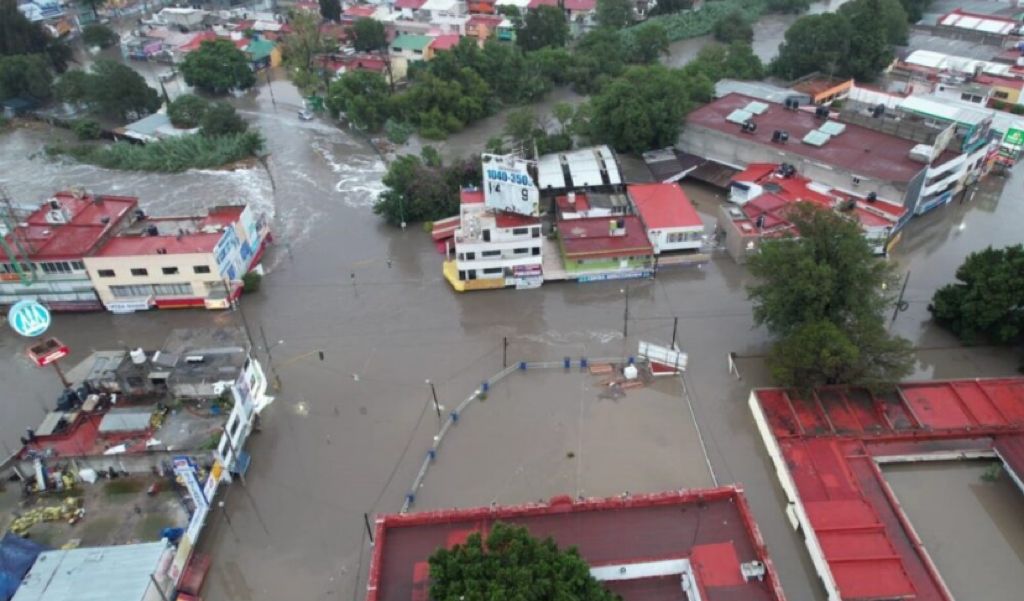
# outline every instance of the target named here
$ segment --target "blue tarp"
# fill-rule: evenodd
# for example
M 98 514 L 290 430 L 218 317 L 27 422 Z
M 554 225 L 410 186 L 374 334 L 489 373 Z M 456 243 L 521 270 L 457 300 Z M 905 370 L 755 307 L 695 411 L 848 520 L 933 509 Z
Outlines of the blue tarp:
M 10 601 L 19 587 L 25 575 L 33 565 L 38 555 L 48 548 L 30 540 L 8 533 L 0 541 L 0 601 Z

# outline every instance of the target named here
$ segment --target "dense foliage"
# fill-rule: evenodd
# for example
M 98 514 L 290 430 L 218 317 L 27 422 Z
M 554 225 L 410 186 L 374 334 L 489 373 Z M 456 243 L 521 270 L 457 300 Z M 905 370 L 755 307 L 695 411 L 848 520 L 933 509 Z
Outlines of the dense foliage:
M 711 34 L 715 23 L 722 17 L 738 11 L 745 16 L 748 21 L 752 22 L 766 11 L 766 6 L 764 0 L 718 0 L 711 2 L 705 2 L 699 11 L 688 11 L 650 17 L 643 24 L 626 29 L 622 32 L 627 41 L 636 29 L 650 23 L 657 23 L 663 26 L 670 42 Z
M 956 282 L 939 289 L 935 294 L 929 308 L 936 320 L 966 342 L 971 343 L 986 341 L 1002 344 L 1019 342 L 1024 332 L 1024 245 L 1019 244 L 1000 249 L 989 248 L 970 254 L 956 272 Z
M 215 94 L 223 94 L 233 89 L 244 89 L 254 86 L 255 77 L 245 53 L 239 49 L 229 40 L 218 39 L 211 41 L 203 41 L 199 48 L 187 54 L 180 68 L 187 84 Z
M 591 101 L 592 115 L 590 128 L 593 139 L 611 144 L 617 151 L 639 153 L 649 149 L 673 145 L 676 141 L 683 116 L 688 107 L 684 102 L 686 90 L 678 74 L 660 65 L 629 67 L 623 75 L 607 84 Z
M 208 104 L 205 100 L 197 96 L 190 94 L 185 94 L 178 97 L 168 104 L 167 111 L 168 118 L 175 127 L 185 129 L 191 129 L 199 126 L 206 112 Z
M 107 48 L 119 43 L 120 39 L 119 35 L 106 25 L 98 24 L 90 24 L 83 28 L 81 37 L 84 44 L 91 47 Z
M 319 0 L 319 12 L 323 19 L 330 21 L 338 22 L 341 18 L 342 10 L 340 0 Z
M 0 100 L 17 97 L 27 97 L 42 100 L 48 99 L 51 95 L 52 74 L 45 56 L 40 54 L 4 56 L 0 57 Z
M 536 9 L 527 11 L 521 25 L 517 30 L 516 39 L 517 44 L 525 51 L 531 51 L 550 46 L 555 47 L 565 46 L 569 36 L 569 28 L 568 23 L 562 10 L 554 6 L 542 5 Z
M 245 133 L 248 129 L 248 125 L 230 104 L 223 102 L 214 102 L 207 107 L 203 114 L 200 122 L 201 134 L 208 137 L 229 136 Z
M 294 11 L 290 14 L 289 25 L 291 30 L 283 39 L 283 60 L 293 81 L 303 95 L 307 95 L 314 92 L 322 86 L 326 87 L 327 82 L 323 81 L 322 76 L 314 67 L 314 57 L 331 49 L 331 43 L 323 37 L 320 26 L 321 21 L 319 16 L 308 11 Z
M 162 104 L 158 92 L 149 86 L 140 74 L 130 67 L 114 61 L 103 59 L 93 64 L 89 71 L 76 70 L 65 73 L 57 82 L 54 87 L 57 98 L 62 101 L 86 106 L 91 111 L 124 121 L 143 117 L 158 110 Z
M 905 13 L 898 0 L 851 0 L 836 13 L 805 16 L 797 20 L 786 33 L 772 66 L 773 73 L 781 77 L 791 79 L 815 72 L 867 81 L 874 80 L 893 59 L 891 45 L 905 43 L 908 29 Z
M 626 27 L 634 22 L 634 3 L 630 0 L 597 0 L 596 5 L 596 19 L 599 26 L 616 30 Z
M 71 125 L 71 130 L 75 133 L 79 140 L 94 140 L 99 138 L 102 132 L 100 124 L 91 119 L 81 119 L 74 121 Z
M 326 106 L 335 117 L 344 112 L 347 119 L 359 128 L 376 131 L 383 127 L 389 116 L 390 91 L 387 81 L 380 74 L 364 71 L 353 71 L 346 73 L 330 84 L 326 100 Z
M 45 57 L 50 68 L 57 73 L 64 73 L 72 54 L 70 46 L 62 39 L 51 37 L 43 27 L 41 22 L 31 23 L 18 9 L 18 0 L 0 0 L 0 56 L 31 55 L 39 55 Z
M 659 0 L 652 10 L 648 13 L 653 16 L 660 15 L 674 14 L 684 10 L 688 10 L 692 8 L 693 4 L 693 0 Z
M 401 155 L 391 163 L 383 179 L 386 189 L 379 197 L 373 211 L 384 218 L 391 225 L 434 220 L 451 216 L 458 212 L 460 190 L 467 186 L 479 186 L 481 182 L 481 165 L 478 157 L 465 160 L 458 160 L 447 166 L 439 163 L 439 158 L 435 154 L 429 162 L 414 155 Z
M 912 366 L 911 347 L 907 340 L 889 335 L 884 326 L 884 313 L 892 304 L 895 279 L 892 266 L 874 256 L 857 223 L 828 210 L 802 202 L 789 216 L 799 232 L 799 237 L 765 241 L 749 263 L 750 271 L 759 281 L 748 289 L 754 304 L 754 320 L 778 337 L 767 362 L 777 384 L 805 389 L 826 384 L 850 384 L 877 387 L 897 381 L 909 373 Z
M 721 17 L 714 23 L 712 32 L 715 39 L 719 41 L 727 43 L 735 41 L 742 41 L 748 43 L 752 42 L 754 34 L 752 26 L 745 15 L 740 10 L 736 10 Z
M 769 12 L 796 14 L 806 11 L 810 7 L 811 0 L 767 0 L 766 8 Z
M 258 155 L 263 150 L 263 139 L 256 131 L 222 136 L 208 136 L 196 134 L 164 139 L 143 145 L 120 142 L 111 145 L 101 146 L 51 147 L 46 150 L 51 154 L 67 154 L 81 161 L 112 169 L 160 172 L 178 172 L 194 168 L 214 168 Z
M 497 522 L 490 530 L 485 543 L 480 533 L 472 533 L 464 544 L 459 544 L 450 549 L 440 548 L 429 558 L 430 576 L 430 598 L 435 601 L 458 601 L 470 599 L 533 601 L 616 601 L 618 597 L 605 589 L 590 573 L 588 564 L 582 559 L 575 548 L 560 550 L 552 539 L 539 540 L 532 537 L 524 527 Z
M 374 52 L 384 50 L 387 46 L 387 38 L 384 24 L 374 19 L 368 18 L 361 18 L 354 23 L 351 29 L 352 42 L 353 46 L 357 51 L 364 52 Z

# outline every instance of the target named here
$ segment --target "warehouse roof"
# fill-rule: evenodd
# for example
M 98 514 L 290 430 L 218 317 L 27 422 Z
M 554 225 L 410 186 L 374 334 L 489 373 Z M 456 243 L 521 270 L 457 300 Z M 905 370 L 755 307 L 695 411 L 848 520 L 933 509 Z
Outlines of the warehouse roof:
M 143 601 L 152 585 L 151 578 L 157 571 L 162 557 L 169 547 L 166 542 L 49 551 L 40 554 L 11 601 Z

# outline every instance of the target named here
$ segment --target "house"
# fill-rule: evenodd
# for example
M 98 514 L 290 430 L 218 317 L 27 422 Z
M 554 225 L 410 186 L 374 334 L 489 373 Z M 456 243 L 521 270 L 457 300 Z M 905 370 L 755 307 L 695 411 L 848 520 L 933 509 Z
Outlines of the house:
M 502 288 L 512 286 L 519 288 L 532 288 L 540 286 L 543 280 L 541 223 L 539 218 L 490 209 L 484 205 L 484 192 L 479 189 L 463 189 L 460 195 L 460 208 L 459 225 L 454 231 L 449 254 L 454 258 L 446 261 L 443 270 L 446 278 L 456 291 Z
M 762 101 L 734 93 L 696 109 L 687 116 L 686 127 L 678 142 L 683 151 L 738 170 L 752 163 L 787 163 L 812 180 L 855 195 L 865 196 L 872 192 L 878 197 L 890 199 L 908 209 L 907 218 L 948 203 L 969 177 L 978 177 L 988 151 L 984 143 L 970 154 L 961 153 L 955 126 L 938 127 L 931 119 L 902 112 L 898 121 L 887 108 L 847 101 L 839 114 L 824 107 L 806 108 Z
M 167 568 L 176 551 L 165 539 L 159 542 L 99 547 L 88 547 L 41 552 L 14 595 L 12 601 L 53 601 L 101 599 L 124 601 L 150 601 L 170 598 L 174 587 L 173 579 L 168 576 Z
M 337 77 L 345 73 L 355 71 L 367 71 L 377 73 L 386 77 L 388 73 L 388 58 L 375 54 L 361 53 L 348 55 L 334 54 L 318 56 L 316 59 L 322 68 L 332 73 Z M 404 73 L 395 72 L 396 79 L 404 78 Z
M 85 257 L 92 255 L 114 234 L 139 218 L 138 199 L 133 197 L 90 194 L 80 191 L 58 192 L 25 217 L 15 214 L 3 215 L 0 220 L 6 232 L 0 240 L 0 305 L 9 306 L 23 299 L 32 299 L 44 304 L 54 311 L 93 310 L 102 308 L 84 264 Z
M 390 44 L 390 48 L 392 56 L 407 61 L 412 61 L 429 60 L 432 56 L 430 46 L 434 39 L 433 37 L 422 35 L 403 34 L 396 37 Z
M 810 98 L 810 104 L 828 104 L 846 97 L 854 85 L 854 79 L 846 79 L 824 76 L 816 73 L 802 77 L 791 84 L 790 88 L 799 95 L 804 95 Z
M 400 12 L 401 18 L 408 19 L 413 19 L 416 14 L 428 0 L 397 0 L 393 6 L 395 10 Z
M 596 21 L 596 0 L 564 0 L 562 6 L 571 24 L 579 31 L 585 30 L 593 26 Z
M 244 50 L 250 62 L 250 66 L 254 71 L 270 67 L 276 67 L 280 65 L 282 60 L 282 56 L 280 48 L 274 42 L 260 37 L 258 37 L 248 42 Z
M 757 252 L 763 239 L 800 235 L 787 215 L 797 203 L 810 203 L 839 214 L 858 223 L 875 254 L 884 255 L 896 240 L 896 235 L 903 223 L 906 212 L 903 207 L 871 195 L 862 198 L 839 191 L 801 176 L 790 165 L 768 164 L 752 164 L 734 177 L 730 189 L 730 200 L 735 206 L 720 207 L 716 230 L 730 256 L 739 263 L 744 263 L 748 256 Z
M 627 194 L 646 231 L 655 255 L 665 252 L 699 250 L 704 244 L 704 226 L 700 217 L 679 185 L 675 183 L 650 183 L 627 185 Z
M 462 38 L 457 34 L 441 34 L 443 35 L 436 36 L 430 44 L 429 47 L 431 57 L 435 55 L 439 51 L 450 50 L 459 44 Z
M 1022 104 L 1021 91 L 1024 90 L 1024 79 L 994 76 L 982 74 L 975 77 L 975 83 L 982 84 L 990 87 L 991 91 L 989 98 L 990 107 L 996 102 L 1000 102 L 1010 105 L 1015 105 Z
M 208 13 L 202 10 L 190 8 L 167 7 L 160 10 L 155 16 L 156 20 L 160 23 L 180 30 L 193 31 L 200 29 L 204 19 Z
M 350 25 L 356 21 L 365 18 L 373 18 L 377 13 L 380 7 L 370 4 L 355 4 L 343 10 L 341 17 L 341 22 Z
M 475 37 L 482 42 L 492 38 L 504 42 L 514 42 L 516 37 L 515 32 L 515 28 L 510 20 L 506 17 L 502 15 L 480 14 L 473 14 L 469 18 L 466 24 L 466 35 Z
M 211 209 L 206 217 L 166 217 L 141 219 L 109 240 L 83 262 L 100 300 L 109 311 L 127 312 L 152 308 L 205 307 L 210 308 L 226 308 L 228 301 L 240 293 L 241 280 L 258 262 L 269 239 L 269 229 L 265 215 L 257 216 L 251 208 L 244 206 L 222 206 Z
M 564 269 L 580 282 L 653 276 L 654 262 L 654 249 L 648 238 L 646 230 L 638 217 L 633 215 L 618 215 L 609 218 L 593 217 L 559 220 L 557 224 L 558 240 Z

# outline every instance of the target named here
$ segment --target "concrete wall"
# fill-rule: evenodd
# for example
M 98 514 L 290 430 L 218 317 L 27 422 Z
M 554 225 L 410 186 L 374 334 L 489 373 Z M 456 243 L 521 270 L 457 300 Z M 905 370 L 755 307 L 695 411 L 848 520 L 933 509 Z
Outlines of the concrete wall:
M 751 163 L 792 163 L 801 175 L 810 179 L 842 190 L 861 195 L 874 191 L 882 198 L 906 204 L 908 183 L 875 180 L 831 166 L 816 162 L 802 155 L 786 151 L 787 145 L 781 144 L 769 147 L 758 144 L 740 144 L 735 137 L 711 129 L 687 124 L 676 145 L 683 151 L 741 169 Z M 801 144 L 800 140 L 791 140 L 788 144 Z M 861 179 L 856 185 L 853 180 L 855 175 Z M 922 163 L 922 172 L 926 169 Z
M 132 285 L 137 286 L 186 283 L 192 285 L 192 294 L 181 298 L 205 297 L 210 289 L 205 283 L 209 282 L 213 289 L 221 289 L 223 285 L 213 253 L 198 253 L 194 254 L 180 254 L 96 257 L 85 257 L 86 268 L 100 298 L 105 304 L 126 299 L 112 295 L 110 286 Z M 145 276 L 133 276 L 130 270 L 134 268 L 145 268 L 149 273 Z M 194 266 L 207 266 L 211 272 L 203 274 L 195 274 Z M 114 277 L 99 277 L 99 270 L 114 270 Z M 170 275 L 162 273 L 165 267 L 177 267 L 178 273 Z

